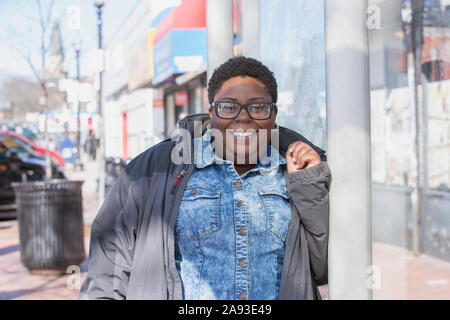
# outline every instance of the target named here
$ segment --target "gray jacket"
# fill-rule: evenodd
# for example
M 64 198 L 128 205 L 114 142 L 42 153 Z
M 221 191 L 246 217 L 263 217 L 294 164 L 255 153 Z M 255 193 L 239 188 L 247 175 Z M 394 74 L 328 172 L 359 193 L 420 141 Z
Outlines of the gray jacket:
M 80 291 L 80 299 L 182 299 L 182 287 L 175 263 L 174 229 L 183 192 L 194 169 L 194 164 L 174 164 L 171 160 L 171 154 L 176 142 L 169 140 L 165 140 L 144 152 L 130 162 L 117 179 L 93 222 L 91 231 L 88 273 Z M 327 284 L 328 265 L 327 264 L 329 207 L 328 191 L 331 183 L 331 175 L 324 151 L 313 145 L 302 136 L 295 132 L 286 128 L 280 127 L 280 154 L 284 155 L 288 147 L 292 142 L 300 140 L 310 144 L 321 156 L 322 164 L 302 171 L 285 174 L 286 182 L 291 201 L 292 217 L 286 241 L 285 255 L 281 277 L 279 299 L 321 299 L 317 286 Z M 188 117 L 178 125 L 194 133 L 193 120 L 203 120 L 201 132 L 205 129 L 209 117 L 204 114 Z M 179 174 L 182 170 L 186 172 L 184 176 Z M 179 182 L 174 186 L 177 177 Z

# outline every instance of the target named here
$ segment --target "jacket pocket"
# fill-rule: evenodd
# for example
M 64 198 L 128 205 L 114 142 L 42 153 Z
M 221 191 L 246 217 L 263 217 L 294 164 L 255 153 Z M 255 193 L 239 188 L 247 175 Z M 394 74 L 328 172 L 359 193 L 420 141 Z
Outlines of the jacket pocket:
M 286 240 L 291 218 L 291 210 L 288 193 L 285 191 L 278 190 L 262 191 L 260 189 L 259 193 L 263 203 L 266 215 L 266 223 L 267 229 L 283 242 Z
M 190 238 L 197 239 L 204 237 L 218 230 L 219 226 L 220 190 L 213 191 L 200 188 L 190 188 L 185 190 L 181 203 L 176 225 L 176 230 L 178 235 Z

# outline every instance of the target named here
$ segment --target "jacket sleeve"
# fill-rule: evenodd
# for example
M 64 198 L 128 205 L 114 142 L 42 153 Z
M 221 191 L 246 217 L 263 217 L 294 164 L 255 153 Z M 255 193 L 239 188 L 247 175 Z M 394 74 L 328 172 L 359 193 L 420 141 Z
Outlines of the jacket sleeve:
M 82 285 L 79 299 L 125 299 L 127 295 L 127 288 L 133 259 L 136 233 L 137 227 L 138 209 L 134 200 L 132 185 L 129 180 L 128 172 L 124 168 L 108 194 L 93 223 L 91 229 L 88 270 L 88 274 Z
M 317 285 L 323 285 L 328 283 L 328 245 L 329 223 L 329 190 L 331 182 L 331 173 L 326 161 L 322 161 L 321 164 L 304 170 L 290 173 L 287 176 L 287 186 L 289 194 L 296 209 L 300 216 L 300 221 L 304 227 L 309 253 L 310 266 L 313 279 L 316 281 Z

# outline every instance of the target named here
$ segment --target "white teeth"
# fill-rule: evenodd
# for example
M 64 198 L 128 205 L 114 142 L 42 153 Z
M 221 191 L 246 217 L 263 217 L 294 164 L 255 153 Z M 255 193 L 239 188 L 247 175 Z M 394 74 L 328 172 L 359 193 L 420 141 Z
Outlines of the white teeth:
M 245 132 L 239 131 L 234 131 L 232 132 L 234 136 L 241 137 L 247 137 L 251 135 L 256 134 L 256 132 L 254 131 L 249 131 Z

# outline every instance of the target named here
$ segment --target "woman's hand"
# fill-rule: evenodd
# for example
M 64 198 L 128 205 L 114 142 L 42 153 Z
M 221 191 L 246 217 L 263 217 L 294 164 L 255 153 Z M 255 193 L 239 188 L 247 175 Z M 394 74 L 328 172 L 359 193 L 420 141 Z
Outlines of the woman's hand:
M 306 169 L 310 167 L 316 166 L 320 164 L 321 162 L 319 154 L 309 145 L 301 141 L 294 141 L 289 147 L 286 153 L 287 169 L 289 173 Z

